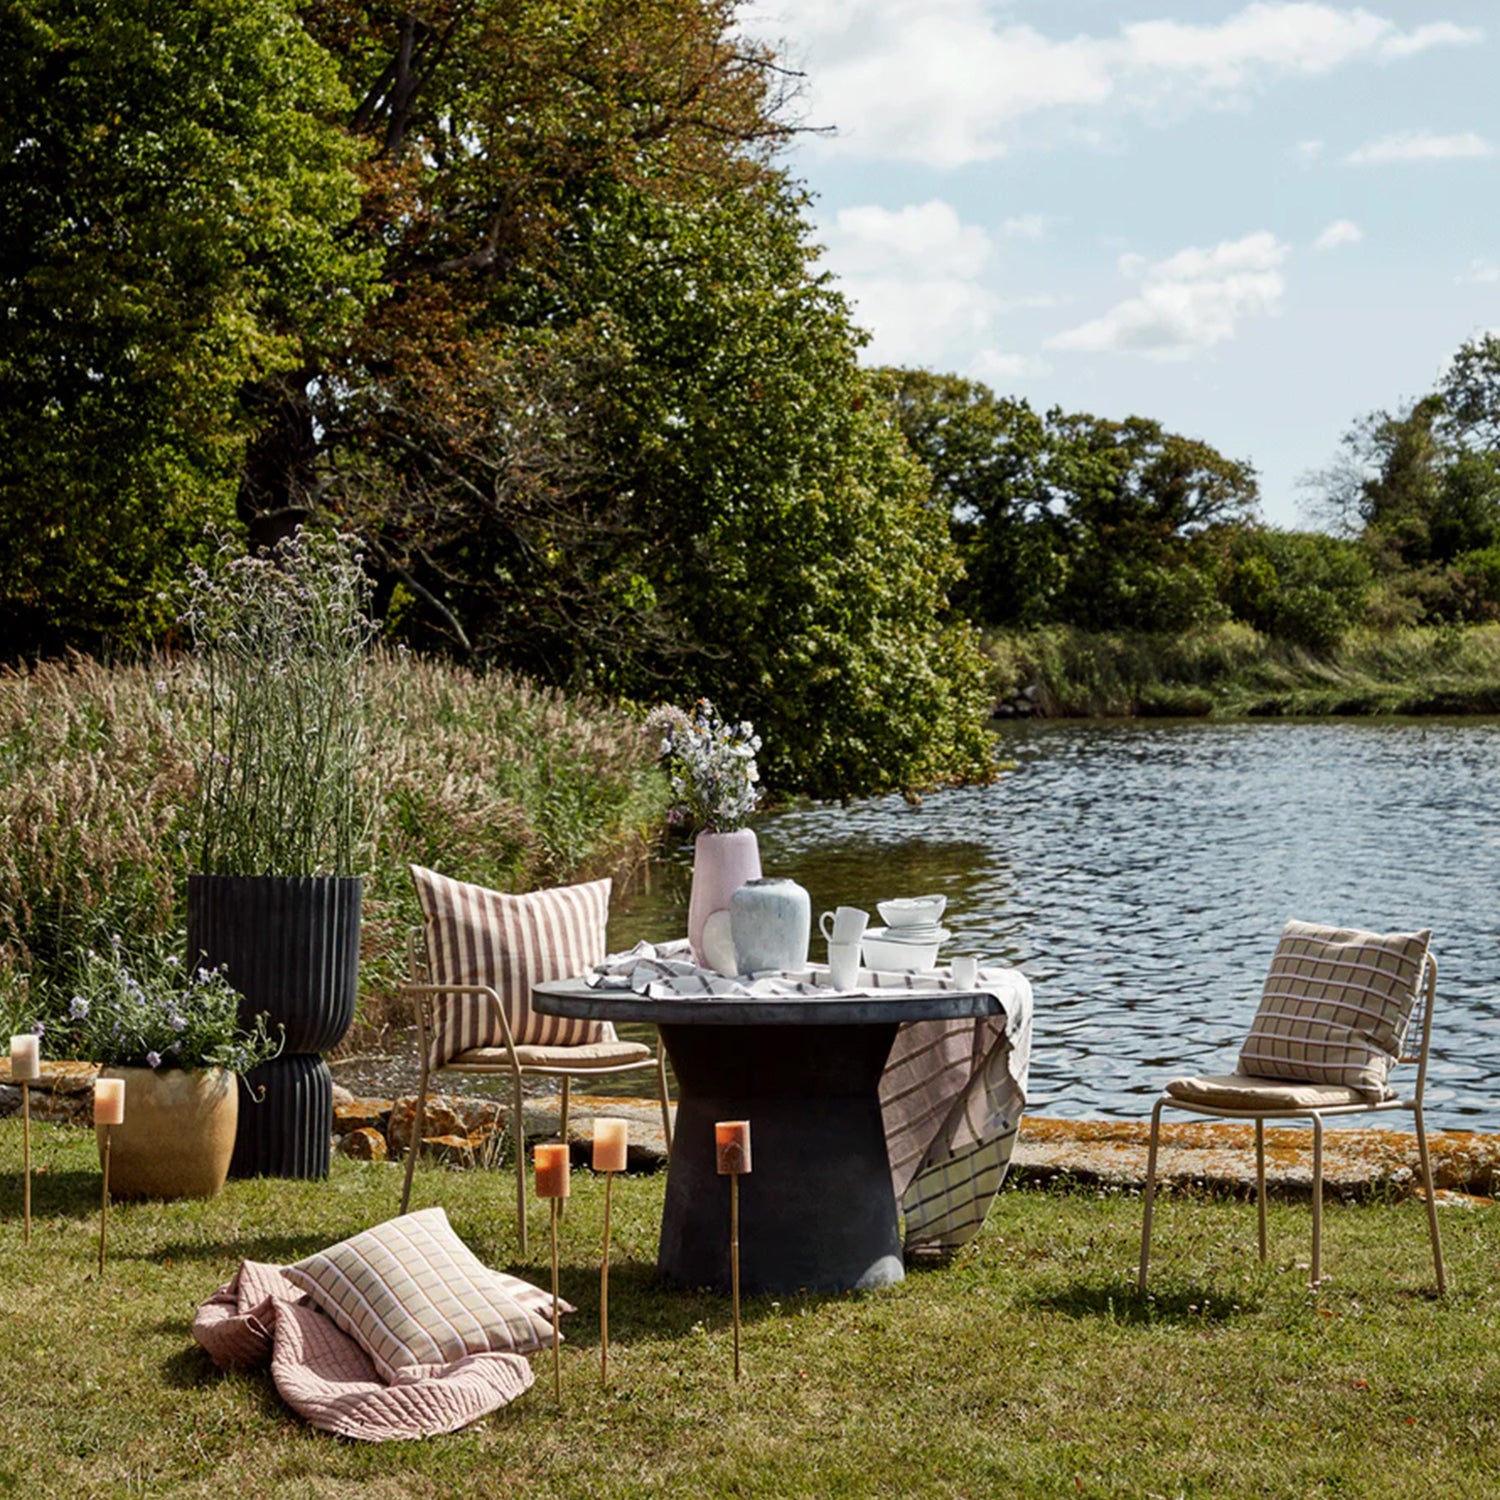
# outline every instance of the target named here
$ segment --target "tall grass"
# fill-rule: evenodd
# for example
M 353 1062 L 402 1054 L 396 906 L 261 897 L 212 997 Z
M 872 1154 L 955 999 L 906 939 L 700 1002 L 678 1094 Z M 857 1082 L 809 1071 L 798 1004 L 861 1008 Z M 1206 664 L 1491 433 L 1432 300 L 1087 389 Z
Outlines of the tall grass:
M 1039 688 L 1042 711 L 1057 716 L 1289 715 L 1463 712 L 1500 712 L 1500 625 L 1423 627 L 1350 633 L 1336 650 L 1320 654 L 1267 637 L 1240 623 L 1229 623 L 1169 636 L 1091 633 L 1064 627 L 995 634 L 986 641 L 997 695 L 1003 698 L 1033 685 Z
M 405 866 L 412 861 L 504 889 L 518 890 L 610 873 L 626 877 L 645 856 L 664 817 L 668 788 L 635 718 L 615 706 L 564 697 L 504 674 L 479 675 L 400 655 L 377 654 L 369 664 L 370 758 L 359 785 L 372 825 L 360 871 L 366 875 L 361 988 L 365 1019 L 383 1020 L 402 967 L 403 930 L 419 918 Z M 111 668 L 76 658 L 0 675 L 0 999 L 0 1009 L 12 1025 L 65 1007 L 83 952 L 114 934 L 144 937 L 174 934 L 183 924 L 186 881 L 198 842 L 195 754 L 204 726 L 193 719 L 192 700 L 168 694 L 166 662 Z

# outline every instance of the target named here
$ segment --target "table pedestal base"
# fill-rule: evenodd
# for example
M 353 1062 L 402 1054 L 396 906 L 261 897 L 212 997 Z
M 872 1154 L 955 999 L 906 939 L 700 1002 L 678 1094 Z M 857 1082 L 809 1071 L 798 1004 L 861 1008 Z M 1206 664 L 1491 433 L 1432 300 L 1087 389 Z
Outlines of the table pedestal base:
M 890 1285 L 904 1278 L 901 1242 L 878 1096 L 879 1082 L 898 1027 L 894 1024 L 778 1027 L 663 1024 L 660 1029 L 678 1081 L 680 1096 L 660 1239 L 658 1270 L 676 1285 L 729 1290 L 729 1180 L 717 1174 L 714 1123 L 732 1118 L 751 1121 L 752 1172 L 740 1179 L 741 1290 L 751 1295 L 841 1291 Z

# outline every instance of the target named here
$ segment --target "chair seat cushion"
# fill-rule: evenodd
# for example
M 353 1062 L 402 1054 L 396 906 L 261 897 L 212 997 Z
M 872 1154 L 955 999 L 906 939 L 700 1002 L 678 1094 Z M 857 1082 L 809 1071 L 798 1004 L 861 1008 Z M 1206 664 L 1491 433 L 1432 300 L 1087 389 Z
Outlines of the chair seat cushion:
M 515 1050 L 517 1061 L 524 1067 L 554 1067 L 583 1072 L 645 1062 L 652 1058 L 651 1049 L 646 1044 L 617 1040 L 610 1040 L 573 1046 L 518 1045 Z M 444 1066 L 455 1071 L 479 1068 L 510 1069 L 509 1053 L 503 1048 L 480 1047 L 467 1050 L 449 1059 Z
M 1368 1092 L 1348 1086 L 1274 1079 L 1236 1072 L 1231 1074 L 1176 1078 L 1166 1085 L 1166 1093 L 1183 1104 L 1205 1106 L 1213 1109 L 1260 1111 L 1327 1108 L 1344 1105 L 1372 1103 Z

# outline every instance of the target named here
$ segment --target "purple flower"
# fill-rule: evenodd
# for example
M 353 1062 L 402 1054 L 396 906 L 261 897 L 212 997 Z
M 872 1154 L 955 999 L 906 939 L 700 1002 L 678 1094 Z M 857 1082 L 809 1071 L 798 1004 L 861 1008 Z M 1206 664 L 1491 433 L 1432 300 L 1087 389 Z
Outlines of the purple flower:
M 39 1037 L 45 1036 L 46 1029 L 45 1023 L 39 1020 L 35 1022 L 32 1028 L 33 1034 Z
M 69 1013 L 71 1019 L 78 1020 L 86 1018 L 90 1008 L 89 1001 L 84 997 L 75 995 L 70 1002 Z
M 161 1065 L 162 1059 L 160 1053 L 152 1049 L 146 1055 L 146 1062 L 148 1067 L 155 1069 Z

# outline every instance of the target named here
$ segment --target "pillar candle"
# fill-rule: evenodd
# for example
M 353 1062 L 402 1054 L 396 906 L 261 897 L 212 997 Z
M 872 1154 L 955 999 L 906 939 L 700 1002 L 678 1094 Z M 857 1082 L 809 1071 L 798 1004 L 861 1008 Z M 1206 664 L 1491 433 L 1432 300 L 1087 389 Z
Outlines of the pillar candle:
M 567 1198 L 570 1194 L 570 1170 L 569 1147 L 564 1143 L 539 1144 L 534 1150 L 535 1188 L 539 1198 Z
M 593 1123 L 593 1144 L 592 1167 L 597 1172 L 613 1172 L 624 1171 L 626 1167 L 629 1121 L 621 1118 L 596 1118 Z
M 720 1175 L 738 1175 L 750 1172 L 752 1165 L 749 1120 L 717 1122 L 715 1128 L 717 1155 L 717 1169 Z
M 11 1036 L 10 1066 L 12 1083 L 35 1082 L 40 1078 L 39 1055 L 39 1039 L 34 1033 Z
M 124 1122 L 125 1081 L 121 1079 L 97 1079 L 94 1085 L 94 1124 L 99 1125 L 118 1125 Z

